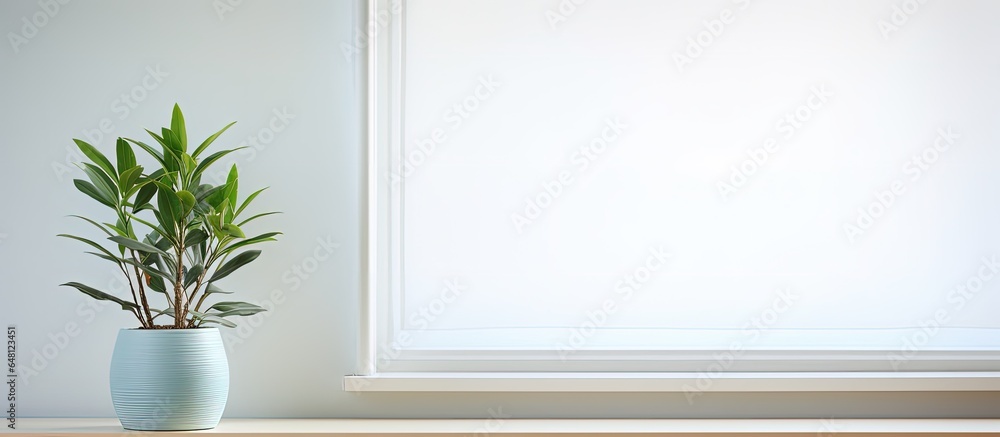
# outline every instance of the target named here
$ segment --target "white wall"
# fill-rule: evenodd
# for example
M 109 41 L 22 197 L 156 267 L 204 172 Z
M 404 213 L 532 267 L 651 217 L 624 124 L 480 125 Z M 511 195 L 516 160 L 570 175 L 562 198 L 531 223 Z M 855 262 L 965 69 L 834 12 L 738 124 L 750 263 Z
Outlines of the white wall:
M 94 310 L 85 296 L 56 285 L 69 280 L 105 285 L 115 276 L 103 264 L 83 254 L 80 246 L 54 236 L 62 232 L 91 232 L 65 215 L 102 213 L 93 202 L 76 193 L 70 182 L 80 171 L 63 172 L 72 138 L 111 123 L 100 148 L 110 152 L 114 136 L 144 137 L 142 129 L 163 126 L 175 101 L 182 104 L 193 135 L 205 136 L 232 120 L 240 121 L 219 144 L 237 145 L 253 134 L 270 140 L 252 155 L 236 156 L 245 187 L 270 185 L 272 189 L 259 199 L 259 207 L 287 212 L 258 230 L 278 229 L 286 232 L 279 243 L 272 243 L 257 262 L 227 283 L 247 300 L 264 300 L 276 289 L 288 295 L 259 325 L 229 339 L 232 389 L 226 417 L 488 417 L 491 411 L 521 417 L 607 417 L 880 416 L 997 416 L 998 393 L 705 395 L 689 405 L 682 394 L 603 395 L 429 394 L 348 394 L 341 390 L 341 376 L 355 371 L 359 250 L 359 175 L 361 151 L 356 61 L 344 58 L 338 46 L 353 39 L 357 1 L 245 1 L 220 16 L 209 1 L 74 1 L 62 6 L 27 42 L 13 49 L 8 32 L 22 33 L 23 22 L 44 9 L 34 0 L 0 2 L 0 28 L 8 44 L 0 47 L 0 264 L 0 324 L 18 324 L 21 362 L 37 368 L 37 374 L 22 373 L 18 407 L 20 416 L 113 416 L 108 387 L 108 367 L 117 329 L 135 324 L 126 313 L 109 306 Z M 308 276 L 294 281 L 295 270 L 310 265 L 323 240 L 340 246 Z M 267 129 L 275 110 L 295 115 L 272 139 Z M 125 112 L 120 97 L 130 92 L 143 99 Z M 150 69 L 163 71 L 162 81 L 146 77 Z M 67 324 L 77 325 L 72 336 L 64 334 Z

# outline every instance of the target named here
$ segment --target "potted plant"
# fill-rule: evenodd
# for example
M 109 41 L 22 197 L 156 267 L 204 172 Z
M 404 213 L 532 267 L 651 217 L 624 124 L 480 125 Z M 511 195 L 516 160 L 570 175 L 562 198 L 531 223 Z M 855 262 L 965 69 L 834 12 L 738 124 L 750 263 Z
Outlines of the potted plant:
M 73 181 L 78 190 L 114 212 L 107 217 L 95 218 L 73 215 L 97 228 L 107 238 L 102 244 L 87 238 L 65 234 L 60 235 L 86 244 L 94 250 L 86 252 L 113 264 L 129 284 L 131 296 L 116 296 L 78 282 L 63 283 L 96 299 L 115 302 L 138 319 L 138 329 L 120 329 L 112 357 L 110 380 L 113 405 L 124 428 L 134 430 L 190 430 L 214 428 L 219 422 L 228 396 L 229 376 L 228 363 L 218 326 L 235 327 L 230 317 L 252 315 L 265 310 L 250 303 L 228 300 L 208 302 L 227 293 L 218 282 L 256 259 L 261 252 L 248 247 L 275 239 L 279 232 L 268 232 L 247 239 L 242 228 L 271 212 L 248 216 L 248 207 L 263 189 L 241 199 L 238 193 L 238 172 L 233 164 L 225 184 L 213 185 L 202 179 L 211 166 L 236 149 L 223 150 L 202 157 L 209 147 L 233 122 L 212 135 L 196 147 L 189 148 L 184 118 L 179 107 L 174 105 L 170 126 L 157 133 L 146 130 L 160 147 L 156 149 L 138 140 L 118 138 L 114 163 L 91 144 L 73 139 L 88 161 L 79 164 L 87 178 Z M 149 171 L 137 162 L 133 144 L 150 156 L 154 171 Z

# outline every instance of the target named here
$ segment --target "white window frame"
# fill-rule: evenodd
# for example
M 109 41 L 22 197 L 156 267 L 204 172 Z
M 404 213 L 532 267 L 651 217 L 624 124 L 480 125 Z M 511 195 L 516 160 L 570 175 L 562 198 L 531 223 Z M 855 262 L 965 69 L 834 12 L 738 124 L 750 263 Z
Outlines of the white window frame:
M 899 351 L 876 350 L 868 351 L 725 351 L 578 351 L 560 360 L 554 352 L 506 351 L 491 353 L 464 351 L 417 351 L 383 346 L 388 327 L 386 306 L 392 283 L 400 277 L 399 243 L 391 238 L 400 224 L 391 212 L 402 198 L 389 181 L 391 156 L 401 154 L 403 57 L 406 0 L 365 0 L 360 29 L 369 36 L 366 62 L 361 66 L 366 82 L 366 161 L 363 169 L 361 306 L 358 374 L 345 376 L 344 389 L 350 391 L 626 392 L 753 391 L 1000 391 L 1000 352 L 980 350 L 924 351 L 906 357 L 905 371 L 897 371 L 888 356 Z M 388 357 L 393 357 L 391 369 L 378 365 Z

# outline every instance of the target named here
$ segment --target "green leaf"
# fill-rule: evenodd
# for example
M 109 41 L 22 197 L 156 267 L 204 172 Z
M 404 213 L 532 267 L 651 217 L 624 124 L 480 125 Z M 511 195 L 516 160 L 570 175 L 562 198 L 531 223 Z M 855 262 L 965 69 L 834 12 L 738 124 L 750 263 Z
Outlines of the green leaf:
M 232 322 L 216 316 L 207 314 L 192 310 L 188 310 L 194 319 L 202 321 L 204 323 L 216 323 L 226 327 L 234 328 L 238 325 Z
M 196 199 L 194 195 L 190 192 L 186 190 L 181 190 L 176 193 L 178 199 L 179 199 L 182 209 L 182 213 L 181 218 L 186 217 L 191 211 L 194 207 L 196 203 Z
M 119 265 L 121 265 L 121 259 L 113 256 L 110 256 L 105 254 L 87 251 L 84 253 L 90 254 L 109 261 L 114 262 Z
M 109 240 L 133 250 L 145 253 L 154 253 L 164 257 L 169 257 L 170 255 L 166 252 L 154 246 L 129 238 L 118 236 L 113 236 L 108 238 Z
M 244 148 L 246 147 L 242 147 L 234 149 L 225 150 L 211 154 L 199 163 L 192 173 L 192 179 L 197 178 L 213 164 L 220 159 L 228 154 Z
M 196 158 L 210 145 L 223 133 L 237 122 L 233 121 L 235 122 L 230 123 L 220 130 L 206 139 L 201 145 L 199 145 L 192 155 L 192 156 Z
M 161 235 L 165 235 L 165 231 L 157 225 L 143 219 L 137 216 L 133 213 L 129 213 L 128 216 L 132 219 L 137 221 L 149 227 Z M 174 242 L 172 236 L 166 235 L 168 236 L 163 237 L 172 244 Z
M 268 213 L 263 213 L 255 215 L 240 222 L 237 225 L 241 227 L 244 226 L 248 223 L 256 219 L 271 215 L 280 214 L 282 213 L 280 212 L 266 212 Z
M 112 176 L 112 179 L 117 180 L 117 174 L 109 159 L 93 146 L 86 142 L 78 139 L 73 139 L 82 153 L 88 157 L 91 161 L 102 169 L 106 173 Z
M 157 313 L 152 319 L 153 320 L 162 315 L 166 315 L 171 318 L 175 318 L 175 309 L 172 307 L 167 307 L 167 309 L 161 310 L 153 308 L 150 308 L 151 313 Z
M 77 282 L 69 282 L 60 285 L 65 286 L 73 287 L 97 300 L 103 300 L 112 301 L 120 304 L 123 310 L 131 310 L 138 309 L 138 306 L 132 302 L 126 301 L 88 286 Z
M 236 165 L 233 164 L 227 178 L 226 191 L 226 197 L 229 201 L 230 209 L 226 214 L 225 223 L 231 223 L 233 219 L 234 209 L 239 205 L 238 200 L 238 173 Z
M 185 275 L 184 280 L 184 287 L 186 288 L 197 281 L 204 271 L 204 265 L 198 264 L 188 270 Z
M 105 226 L 89 218 L 77 215 L 71 215 L 71 217 L 73 217 L 86 221 L 91 224 L 100 229 L 106 234 L 111 237 L 113 234 L 105 228 Z
M 192 247 L 190 252 L 193 257 L 194 262 L 199 264 L 204 263 L 207 255 L 206 251 L 207 247 L 204 241 Z
M 139 179 L 127 190 L 123 196 L 123 199 L 130 199 L 134 197 L 141 189 L 152 182 L 152 180 L 146 177 L 144 177 L 140 174 Z M 136 205 L 133 203 L 127 203 L 127 205 L 135 207 Z M 140 209 L 143 205 L 139 205 Z
M 228 198 L 227 193 L 228 183 L 214 188 L 205 193 L 203 193 L 204 201 L 217 211 L 222 210 L 222 205 Z
M 234 217 L 238 217 L 249 205 L 259 194 L 268 189 L 268 186 L 253 193 L 249 196 L 244 201 L 235 212 Z
M 175 235 L 177 231 L 177 225 L 184 217 L 181 202 L 177 194 L 168 186 L 159 182 L 156 182 L 158 189 L 157 200 L 160 224 L 165 231 L 170 235 Z
M 147 284 L 149 288 L 155 291 L 160 293 L 167 294 L 164 280 L 160 278 L 156 277 L 149 277 Z
M 156 241 L 157 242 L 153 245 L 156 247 L 160 249 L 165 251 L 173 247 L 173 246 L 172 242 L 171 242 L 164 237 Z
M 193 184 L 192 180 L 200 180 L 200 177 L 196 176 L 192 176 L 191 174 L 196 167 L 198 163 L 190 156 L 185 153 L 182 156 L 184 172 L 185 172 L 185 180 L 188 183 L 184 186 L 188 186 Z
M 214 313 L 208 315 L 222 318 L 236 316 L 250 316 L 262 312 L 266 311 L 266 309 L 259 307 L 254 308 L 244 308 L 236 309 Z
M 205 294 L 206 296 L 212 294 L 232 294 L 235 292 L 230 291 L 226 291 L 221 289 L 213 284 L 214 283 L 209 283 L 207 287 L 206 286 Z
M 145 150 L 149 154 L 159 162 L 162 167 L 166 168 L 167 166 L 162 153 L 158 151 L 150 146 L 142 142 L 135 140 L 126 138 L 126 141 L 130 142 Z M 151 135 L 156 135 L 150 132 Z
M 228 261 L 215 272 L 209 282 L 214 282 L 222 279 L 234 272 L 241 267 L 253 261 L 260 255 L 261 251 L 257 250 L 252 250 L 241 253 Z
M 120 176 L 127 170 L 134 168 L 136 165 L 136 157 L 133 150 L 126 140 L 120 137 L 118 137 L 116 144 L 117 168 Z
M 194 188 L 193 193 L 198 201 L 202 201 L 207 196 L 209 191 L 213 189 L 213 186 L 209 184 L 199 184 Z
M 185 248 L 200 244 L 208 239 L 208 234 L 204 230 L 200 229 L 196 229 L 191 231 L 186 235 L 185 242 Z
M 109 199 L 99 190 L 92 184 L 86 181 L 78 179 L 74 179 L 74 184 L 78 190 L 101 203 L 114 209 L 118 209 L 113 199 Z
M 162 279 L 168 282 L 172 282 L 174 278 L 168 273 L 161 270 L 145 264 L 136 262 L 136 261 L 129 259 L 124 259 L 123 261 L 128 264 L 137 267 L 151 277 L 154 277 Z
M 143 170 L 143 166 L 135 166 L 124 171 L 120 176 L 120 192 L 125 198 L 127 194 L 137 182 L 141 176 Z
M 229 223 L 231 224 L 226 224 L 222 227 L 222 231 L 231 236 L 237 238 L 246 238 L 244 233 L 237 225 Z
M 280 232 L 271 232 L 259 235 L 252 238 L 246 239 L 227 247 L 219 252 L 222 255 L 253 244 L 264 243 L 262 242 L 278 241 L 274 237 L 281 234 Z
M 233 316 L 250 316 L 267 310 L 257 305 L 244 302 L 218 302 L 210 307 L 206 312 L 207 313 L 213 310 L 218 311 L 218 313 L 211 313 L 210 315 L 223 318 Z
M 165 153 L 169 152 L 181 165 L 183 163 L 184 149 L 182 148 L 180 139 L 177 133 L 170 129 L 162 128 L 161 131 L 163 141 L 167 148 Z
M 211 310 L 222 311 L 230 311 L 236 309 L 259 309 L 263 310 L 263 308 L 257 305 L 251 304 L 246 302 L 234 301 L 226 301 L 222 302 L 218 302 L 207 309 L 206 313 Z
M 139 191 L 136 197 L 133 209 L 133 212 L 136 212 L 145 205 L 148 204 L 155 194 L 157 190 L 157 186 L 153 183 L 146 183 Z
M 167 138 L 166 133 L 170 131 L 165 128 L 161 130 L 165 136 L 161 136 L 147 129 L 146 132 L 156 140 L 162 147 L 163 153 L 161 154 L 164 169 L 168 172 L 176 172 L 180 170 L 180 157 L 174 147 L 170 138 Z
M 162 271 L 168 273 L 171 278 L 177 278 L 176 277 L 177 268 L 176 259 L 172 256 L 157 256 L 154 260 L 158 268 Z M 172 280 L 167 282 L 174 282 Z
M 187 136 L 184 118 L 178 104 L 175 104 L 172 114 L 171 121 L 171 130 L 176 136 L 179 141 L 180 150 L 185 153 L 187 149 Z
M 128 232 L 124 229 L 124 227 L 116 225 L 113 225 L 109 223 L 103 223 L 106 227 L 115 231 L 115 234 L 122 236 L 128 237 L 129 236 Z M 120 219 L 119 222 L 120 224 Z
M 119 198 L 119 191 L 116 182 L 113 180 L 98 167 L 89 163 L 82 163 L 81 168 L 88 177 L 95 187 L 105 194 L 108 199 L 112 199 L 115 203 Z
M 95 242 L 88 239 L 68 234 L 58 234 L 59 237 L 69 238 L 75 240 L 82 242 L 91 246 L 95 248 L 105 255 L 112 258 L 117 259 L 111 252 L 102 246 Z

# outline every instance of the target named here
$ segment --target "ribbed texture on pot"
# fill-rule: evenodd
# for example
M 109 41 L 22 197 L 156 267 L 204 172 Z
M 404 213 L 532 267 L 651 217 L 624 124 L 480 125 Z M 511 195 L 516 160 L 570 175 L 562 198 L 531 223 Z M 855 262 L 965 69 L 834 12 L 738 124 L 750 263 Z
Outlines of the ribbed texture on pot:
M 119 332 L 112 357 L 110 378 L 111 394 L 115 410 L 124 428 L 131 430 L 169 430 L 173 431 L 207 429 L 217 426 L 222 416 L 228 398 L 229 380 L 228 363 L 220 332 L 216 327 L 193 329 L 161 329 L 155 330 L 123 329 Z

